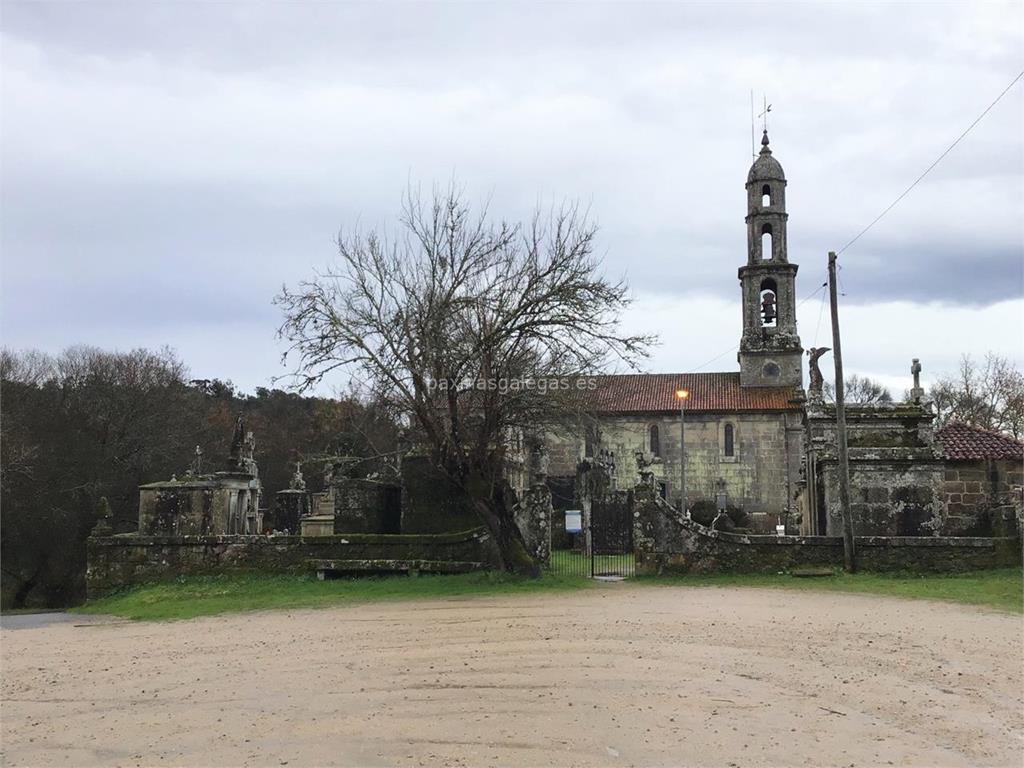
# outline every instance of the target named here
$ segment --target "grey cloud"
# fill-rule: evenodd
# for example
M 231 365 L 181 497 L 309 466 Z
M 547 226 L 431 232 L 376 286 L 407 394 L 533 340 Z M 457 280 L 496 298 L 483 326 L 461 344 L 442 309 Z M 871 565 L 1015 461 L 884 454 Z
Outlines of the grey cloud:
M 493 60 L 497 51 L 503 56 L 533 56 L 554 51 L 614 52 L 633 47 L 662 48 L 684 54 L 693 47 L 710 46 L 732 51 L 785 48 L 800 56 L 811 52 L 858 56 L 897 51 L 909 56 L 925 42 L 904 34 L 904 26 L 911 23 L 934 39 L 941 31 L 942 15 L 956 9 L 956 3 L 932 3 L 926 8 L 903 4 L 861 4 L 856 6 L 737 4 L 726 10 L 719 3 L 530 3 L 498 4 L 458 3 L 269 3 L 100 2 L 87 4 L 14 2 L 5 4 L 5 33 L 44 44 L 55 53 L 120 57 L 157 56 L 177 64 L 188 63 L 246 71 L 288 68 L 297 63 L 319 67 L 337 62 L 381 66 L 475 57 Z
M 745 261 L 744 180 L 750 160 L 749 89 L 765 87 L 773 103 L 772 144 L 789 177 L 790 259 L 800 264 L 799 293 L 807 296 L 819 285 L 827 250 L 839 247 L 878 214 L 1004 86 L 1019 65 L 1024 14 L 1017 4 L 627 4 L 89 3 L 4 3 L 0 129 L 4 341 L 18 345 L 79 341 L 125 345 L 161 340 L 186 349 L 195 360 L 217 361 L 196 326 L 265 348 L 279 320 L 270 301 L 283 282 L 295 283 L 332 258 L 337 229 L 392 222 L 405 183 L 462 179 L 471 198 L 491 196 L 494 213 L 515 218 L 562 196 L 584 201 L 600 224 L 608 275 L 625 274 L 636 292 L 688 301 L 700 294 L 735 300 L 737 267 Z M 1021 296 L 1021 210 L 1024 205 L 1024 87 L 1018 86 L 922 185 L 842 258 L 850 303 L 901 300 L 979 306 Z
M 972 306 L 983 306 L 1020 297 L 1024 291 L 1024 251 L 1021 247 L 989 249 L 972 247 L 969 243 L 954 246 L 947 243 L 923 242 L 916 246 L 881 246 L 863 250 L 840 260 L 846 263 L 841 275 L 843 288 L 849 302 L 863 304 L 885 300 L 907 300 L 921 303 L 934 301 Z

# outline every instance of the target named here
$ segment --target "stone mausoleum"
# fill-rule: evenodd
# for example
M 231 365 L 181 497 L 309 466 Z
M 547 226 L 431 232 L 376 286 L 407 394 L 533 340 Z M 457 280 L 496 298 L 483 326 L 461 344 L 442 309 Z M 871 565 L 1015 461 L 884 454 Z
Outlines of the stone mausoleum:
M 140 487 L 139 518 L 139 533 L 143 535 L 185 536 L 190 535 L 257 534 L 263 532 L 263 516 L 260 506 L 262 489 L 254 456 L 255 440 L 252 432 L 246 432 L 240 418 L 235 427 L 231 451 L 224 470 L 203 474 L 203 452 L 197 447 L 195 460 L 182 478 L 173 477 L 168 481 L 150 483 Z

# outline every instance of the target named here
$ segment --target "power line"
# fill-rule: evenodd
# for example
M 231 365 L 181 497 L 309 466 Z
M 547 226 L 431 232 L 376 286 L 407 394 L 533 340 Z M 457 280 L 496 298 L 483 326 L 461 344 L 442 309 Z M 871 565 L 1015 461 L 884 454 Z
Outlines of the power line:
M 1009 84 L 967 128 L 956 139 L 916 180 L 870 223 L 849 242 L 837 251 L 837 255 L 841 254 L 867 232 L 906 196 L 929 172 L 935 168 L 938 164 L 987 114 L 1024 75 L 1022 70 Z
M 691 369 L 690 373 L 695 373 L 726 355 L 738 349 L 740 345 L 735 345 L 703 363 L 695 368 Z
M 687 371 L 687 373 L 695 373 L 728 354 L 739 349 L 739 345 L 734 345 L 698 366 Z M 799 302 L 796 306 L 798 308 L 808 301 L 813 298 L 828 285 L 827 281 L 823 283 L 812 293 Z
M 888 206 L 870 223 L 845 245 L 837 251 L 837 255 L 842 253 L 864 235 L 917 186 L 968 134 L 1024 75 L 1022 70 L 983 111 L 938 157 L 927 169 L 923 172 Z M 722 352 L 693 369 L 689 372 L 696 372 L 716 361 L 727 354 L 738 349 L 740 345 L 736 345 Z M 827 281 L 797 304 L 797 309 L 824 289 L 828 285 Z M 824 296 L 815 333 L 816 344 L 821 322 L 824 305 Z M 843 295 L 845 296 L 845 285 Z
M 813 298 L 821 291 L 828 286 L 827 279 L 813 292 L 807 296 L 796 305 L 796 308 L 798 308 L 808 301 Z
M 823 318 L 823 313 L 826 301 L 826 295 L 824 292 L 822 295 L 822 299 L 819 311 L 819 315 L 816 327 L 814 338 L 814 345 L 816 348 L 819 335 L 821 323 Z

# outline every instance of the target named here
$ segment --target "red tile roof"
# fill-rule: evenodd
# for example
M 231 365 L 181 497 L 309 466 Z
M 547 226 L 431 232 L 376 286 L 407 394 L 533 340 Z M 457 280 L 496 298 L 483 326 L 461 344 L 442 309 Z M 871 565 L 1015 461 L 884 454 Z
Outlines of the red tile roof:
M 960 423 L 951 423 L 937 430 L 935 436 L 941 450 L 947 458 L 954 460 L 1004 459 L 1024 461 L 1024 443 L 1006 435 L 992 431 Z
M 595 376 L 596 388 L 591 397 L 597 413 L 678 413 L 680 404 L 675 394 L 677 389 L 687 389 L 690 393 L 686 403 L 686 412 L 783 411 L 799 411 L 802 404 L 793 401 L 794 387 L 740 388 L 740 373 L 723 372 L 719 373 L 670 374 L 635 374 Z

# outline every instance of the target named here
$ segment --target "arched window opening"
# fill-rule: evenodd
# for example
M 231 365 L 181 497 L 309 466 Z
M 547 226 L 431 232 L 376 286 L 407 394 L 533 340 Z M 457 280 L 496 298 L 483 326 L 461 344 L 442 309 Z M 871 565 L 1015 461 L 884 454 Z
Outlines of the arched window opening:
M 773 258 L 773 234 L 771 224 L 766 223 L 762 226 L 761 235 L 761 256 L 762 260 L 769 260 Z
M 768 207 L 772 205 L 771 198 L 771 193 L 770 186 L 766 184 L 762 189 L 762 201 L 761 203 L 762 207 Z
M 735 440 L 734 427 L 732 424 L 726 424 L 724 428 L 724 455 L 727 457 L 733 457 L 735 454 L 734 438 Z
M 649 427 L 649 447 L 650 453 L 654 456 L 660 456 L 660 438 L 658 425 L 654 424 Z
M 584 448 L 585 452 L 585 457 L 595 457 L 597 454 L 598 436 L 596 427 L 592 425 L 588 425 L 585 432 L 585 444 Z
M 769 277 L 762 281 L 759 291 L 760 307 L 760 315 L 762 327 L 777 327 L 778 317 L 778 295 L 777 286 L 774 280 Z

